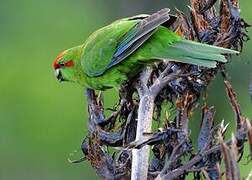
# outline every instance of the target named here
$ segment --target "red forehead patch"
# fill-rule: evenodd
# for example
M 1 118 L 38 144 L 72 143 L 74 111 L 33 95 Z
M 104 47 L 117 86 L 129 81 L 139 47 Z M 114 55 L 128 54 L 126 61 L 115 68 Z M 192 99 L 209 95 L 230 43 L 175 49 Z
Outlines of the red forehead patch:
M 58 64 L 59 60 L 63 57 L 64 53 L 64 51 L 60 53 L 56 58 L 53 63 L 53 68 L 56 69 L 60 68 L 60 65 Z

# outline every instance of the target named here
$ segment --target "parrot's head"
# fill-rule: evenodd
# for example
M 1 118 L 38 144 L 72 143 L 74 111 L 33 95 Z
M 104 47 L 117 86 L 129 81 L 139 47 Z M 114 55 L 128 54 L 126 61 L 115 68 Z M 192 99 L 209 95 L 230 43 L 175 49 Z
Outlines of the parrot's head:
M 56 77 L 60 82 L 65 81 L 76 82 L 79 75 L 80 59 L 82 50 L 82 46 L 78 46 L 64 51 L 60 53 L 54 61 L 53 63 L 53 67 L 55 71 L 55 75 Z

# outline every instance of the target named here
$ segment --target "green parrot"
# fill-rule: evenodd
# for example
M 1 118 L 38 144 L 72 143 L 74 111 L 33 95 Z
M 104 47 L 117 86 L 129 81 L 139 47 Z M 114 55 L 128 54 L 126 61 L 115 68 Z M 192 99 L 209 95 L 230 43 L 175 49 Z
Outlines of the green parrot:
M 100 90 L 105 90 L 109 88 L 118 87 L 124 82 L 137 75 L 144 67 L 152 64 L 152 63 L 166 60 L 176 62 L 187 63 L 209 68 L 215 68 L 218 62 L 224 63 L 228 61 L 223 54 L 234 54 L 238 53 L 237 51 L 195 42 L 184 39 L 168 28 L 167 25 L 174 21 L 174 17 L 169 15 L 169 9 L 165 8 L 149 16 L 143 15 L 118 20 L 109 25 L 102 28 L 93 33 L 83 44 L 64 51 L 58 55 L 53 64 L 56 76 L 59 81 L 64 81 L 75 82 L 85 87 Z

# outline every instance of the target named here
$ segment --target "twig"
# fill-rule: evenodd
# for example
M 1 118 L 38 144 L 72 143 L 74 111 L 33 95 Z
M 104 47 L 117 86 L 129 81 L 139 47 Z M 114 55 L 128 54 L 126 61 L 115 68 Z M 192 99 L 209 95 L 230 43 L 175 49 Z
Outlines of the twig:
M 243 116 L 242 115 L 241 111 L 240 106 L 237 100 L 236 95 L 233 90 L 231 83 L 227 80 L 225 78 L 224 83 L 226 87 L 227 94 L 230 100 L 233 110 L 235 113 L 235 117 L 237 125 L 238 131 L 241 128 L 245 120 Z

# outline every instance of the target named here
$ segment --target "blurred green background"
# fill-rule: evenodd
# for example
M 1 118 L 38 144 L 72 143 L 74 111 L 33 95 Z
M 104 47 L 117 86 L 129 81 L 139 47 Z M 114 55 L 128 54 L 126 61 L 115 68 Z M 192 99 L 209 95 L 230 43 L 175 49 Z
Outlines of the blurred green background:
M 81 142 L 86 133 L 86 103 L 82 88 L 74 84 L 61 84 L 56 81 L 51 65 L 53 60 L 60 51 L 82 43 L 90 33 L 116 19 L 126 16 L 144 13 L 151 13 L 165 7 L 172 8 L 176 7 L 184 11 L 188 1 L 154 0 L 108 0 L 104 1 L 98 0 L 21 0 L 0 0 L 0 7 L 0 180 L 44 180 L 95 179 L 99 179 L 88 163 L 70 164 L 67 159 L 72 151 L 78 150 Z M 239 98 L 241 106 L 245 115 L 252 118 L 252 106 L 248 93 L 248 84 L 252 77 L 252 66 L 251 61 L 252 41 L 246 43 L 243 54 L 239 57 L 234 58 L 228 66 L 229 74 L 232 78 L 232 82 Z M 210 88 L 209 105 L 215 105 L 218 110 L 217 119 L 224 118 L 227 122 L 233 120 L 233 114 L 225 96 L 224 87 L 220 77 L 215 79 Z M 251 9 L 252 1 L 241 1 L 242 16 L 250 23 L 252 19 Z M 106 94 L 107 104 L 114 104 L 111 100 L 114 96 L 115 91 L 110 91 Z M 242 175 L 245 176 L 252 168 L 252 164 L 242 166 Z M 195 118 L 190 126 L 197 126 L 200 124 Z

